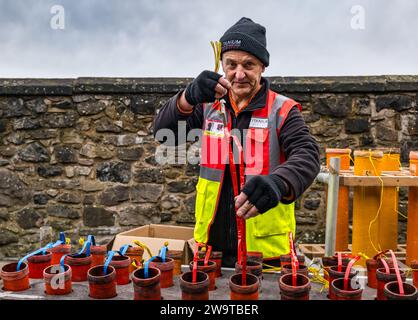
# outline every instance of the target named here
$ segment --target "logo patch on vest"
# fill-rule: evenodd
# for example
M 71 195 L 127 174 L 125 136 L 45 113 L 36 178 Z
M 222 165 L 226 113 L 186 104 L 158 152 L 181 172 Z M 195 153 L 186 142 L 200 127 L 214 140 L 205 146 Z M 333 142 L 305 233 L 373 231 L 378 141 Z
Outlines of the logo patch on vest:
M 224 136 L 224 125 L 221 121 L 207 120 L 206 121 L 204 133 L 205 135 L 209 135 L 213 136 L 222 137 Z
M 256 118 L 252 117 L 249 126 L 249 128 L 267 128 L 268 126 L 268 118 Z

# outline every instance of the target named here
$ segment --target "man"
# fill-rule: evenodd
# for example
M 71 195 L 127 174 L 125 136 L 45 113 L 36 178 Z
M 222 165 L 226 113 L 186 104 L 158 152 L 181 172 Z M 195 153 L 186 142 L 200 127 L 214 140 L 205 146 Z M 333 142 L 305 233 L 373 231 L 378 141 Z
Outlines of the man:
M 227 30 L 220 40 L 222 45 L 221 58 L 224 77 L 217 73 L 205 70 L 184 90 L 172 97 L 163 107 L 155 119 L 154 128 L 155 133 L 160 129 L 172 129 L 176 134 L 180 121 L 185 121 L 187 131 L 196 128 L 203 128 L 203 133 L 201 139 L 202 151 L 195 209 L 196 221 L 194 235 L 197 242 L 212 245 L 212 250 L 223 252 L 222 266 L 233 267 L 237 259 L 237 231 L 236 214 L 246 220 L 247 251 L 261 251 L 265 259 L 274 265 L 280 255 L 289 253 L 288 232 L 295 232 L 294 202 L 312 183 L 320 168 L 318 145 L 310 134 L 300 112 L 301 108 L 297 102 L 271 91 L 269 81 L 261 76 L 269 64 L 269 53 L 266 47 L 265 28 L 247 18 L 242 18 Z M 228 152 L 224 149 L 233 146 L 236 153 L 238 143 L 244 148 L 245 184 L 238 197 L 234 197 Z M 231 141 L 229 137 L 231 133 L 239 138 L 239 143 Z M 239 164 L 236 164 L 236 171 L 239 177 Z

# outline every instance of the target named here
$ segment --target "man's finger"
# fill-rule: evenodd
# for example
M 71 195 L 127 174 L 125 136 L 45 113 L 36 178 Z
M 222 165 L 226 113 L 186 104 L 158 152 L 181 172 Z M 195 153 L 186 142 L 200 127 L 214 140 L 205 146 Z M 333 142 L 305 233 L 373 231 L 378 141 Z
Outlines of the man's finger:
M 238 216 L 242 217 L 254 206 L 248 201 L 247 201 L 238 209 L 237 214 Z
M 215 92 L 222 95 L 223 96 L 227 94 L 227 89 L 218 83 L 215 88 Z
M 256 216 L 259 215 L 258 209 L 254 206 L 243 216 L 244 219 L 248 219 Z
M 232 86 L 230 82 L 226 79 L 222 77 L 220 78 L 219 78 L 218 82 L 224 87 L 227 89 L 230 89 Z
M 247 196 L 245 193 L 241 192 L 235 199 L 235 204 L 237 208 L 239 208 L 244 204 L 248 197 Z

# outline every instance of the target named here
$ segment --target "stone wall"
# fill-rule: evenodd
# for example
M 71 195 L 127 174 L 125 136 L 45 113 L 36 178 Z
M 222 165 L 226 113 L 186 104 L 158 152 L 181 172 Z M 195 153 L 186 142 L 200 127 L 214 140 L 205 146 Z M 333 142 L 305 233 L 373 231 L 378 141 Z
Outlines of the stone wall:
M 107 78 L 80 78 L 76 79 L 0 79 L 0 258 L 19 256 L 37 246 L 39 242 L 39 226 L 50 225 L 57 232 L 63 230 L 76 243 L 77 239 L 90 233 L 95 234 L 102 243 L 121 231 L 150 223 L 194 225 L 194 204 L 198 165 L 158 165 L 153 156 L 157 145 L 152 136 L 152 123 L 155 114 L 168 98 L 187 84 L 190 79 L 156 78 L 127 79 Z M 322 161 L 325 147 L 349 147 L 353 149 L 381 146 L 401 147 L 402 161 L 406 161 L 409 150 L 418 149 L 417 108 L 418 76 L 380 76 L 376 77 L 347 77 L 271 78 L 272 88 L 301 102 L 305 119 L 321 146 Z M 322 185 L 315 183 L 297 202 L 297 241 L 324 243 L 325 192 Z M 406 214 L 405 189 L 401 189 L 402 203 L 399 211 Z M 400 240 L 405 240 L 405 221 L 400 223 Z

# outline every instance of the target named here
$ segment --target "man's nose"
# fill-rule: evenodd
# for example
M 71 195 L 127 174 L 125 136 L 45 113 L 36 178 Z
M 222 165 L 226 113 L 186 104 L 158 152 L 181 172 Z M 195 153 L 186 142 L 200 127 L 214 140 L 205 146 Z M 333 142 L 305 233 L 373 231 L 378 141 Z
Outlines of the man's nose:
M 241 67 L 238 67 L 236 71 L 235 76 L 236 80 L 240 81 L 244 79 L 245 77 L 245 73 Z

